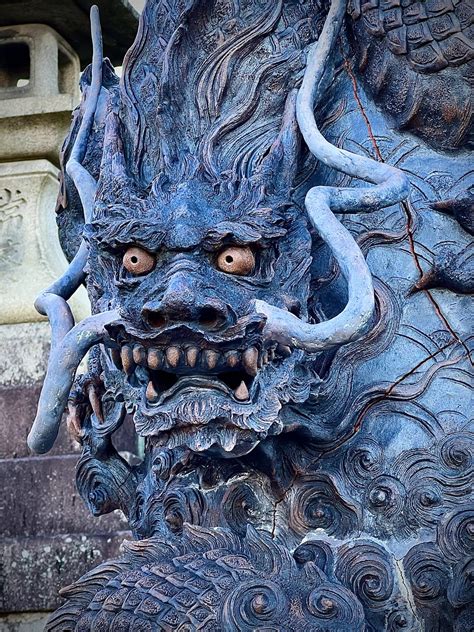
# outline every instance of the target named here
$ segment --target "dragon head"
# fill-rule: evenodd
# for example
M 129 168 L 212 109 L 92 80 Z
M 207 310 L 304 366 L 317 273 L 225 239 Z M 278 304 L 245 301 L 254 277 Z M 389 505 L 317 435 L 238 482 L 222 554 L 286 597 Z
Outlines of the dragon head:
M 303 354 L 265 335 L 266 315 L 257 311 L 256 300 L 265 301 L 299 317 L 306 317 L 310 278 L 311 240 L 305 215 L 291 199 L 289 182 L 293 179 L 299 143 L 295 114 L 295 93 L 290 94 L 281 130 L 261 164 L 244 181 L 232 182 L 227 175 L 211 182 L 198 160 L 188 155 L 177 179 L 160 174 L 146 190 L 138 190 L 126 170 L 124 156 L 120 154 L 120 121 L 112 111 L 107 118 L 104 154 L 113 154 L 100 176 L 94 215 L 85 232 L 89 247 L 89 291 L 94 303 L 118 309 L 121 318 L 106 326 L 113 346 L 108 350 L 125 399 L 132 403 L 138 432 L 167 447 L 187 446 L 195 451 L 211 450 L 221 455 L 241 455 L 250 451 L 264 436 L 282 431 L 279 410 L 288 399 L 296 368 Z M 110 182 L 122 182 L 111 191 Z
M 47 451 L 54 441 L 79 361 L 91 347 L 99 345 L 101 355 L 94 368 L 107 393 L 133 413 L 137 434 L 147 437 L 152 446 L 181 447 L 222 456 L 241 456 L 250 452 L 259 442 L 286 429 L 282 408 L 288 403 L 302 403 L 310 394 L 311 378 L 303 366 L 308 356 L 359 338 L 374 310 L 374 297 L 370 273 L 354 240 L 331 212 L 331 208 L 368 204 L 362 193 L 335 197 L 330 188 L 307 190 L 312 164 L 302 146 L 300 128 L 308 141 L 303 77 L 306 50 L 320 28 L 311 18 L 311 5 L 263 1 L 256 22 L 253 10 L 230 22 L 223 40 L 211 19 L 199 20 L 205 8 L 192 2 L 186 10 L 158 17 L 159 2 L 148 2 L 136 41 L 126 57 L 121 84 L 102 57 L 98 16 L 93 12 L 92 30 L 96 49 L 91 69 L 83 74 L 83 99 L 64 149 L 65 181 L 59 219 L 63 245 L 67 253 L 79 234 L 82 241 L 66 275 L 39 297 L 36 307 L 51 318 L 54 347 L 29 444 L 35 451 Z M 314 243 L 323 239 L 348 283 L 346 307 L 331 319 L 310 308 Z M 86 283 L 94 316 L 75 327 L 66 300 L 82 281 Z M 290 32 L 286 27 L 289 18 L 297 26 Z M 392 203 L 383 188 L 383 203 Z M 365 197 L 372 203 L 376 197 L 372 191 Z

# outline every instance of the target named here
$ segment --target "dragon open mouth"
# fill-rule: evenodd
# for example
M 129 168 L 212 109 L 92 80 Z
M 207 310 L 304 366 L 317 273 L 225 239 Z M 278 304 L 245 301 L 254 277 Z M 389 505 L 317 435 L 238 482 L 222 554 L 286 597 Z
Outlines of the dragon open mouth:
M 150 407 L 158 406 L 171 398 L 201 389 L 221 392 L 240 404 L 250 403 L 256 391 L 256 378 L 261 369 L 277 358 L 276 345 L 264 350 L 254 345 L 245 349 L 233 349 L 222 351 L 215 348 L 201 349 L 193 345 L 145 346 L 144 344 L 127 342 L 121 346 L 121 350 L 112 350 L 112 358 L 116 366 L 127 374 L 130 383 L 135 386 L 145 385 L 145 400 Z
M 110 344 L 106 346 L 109 367 L 119 369 L 110 373 L 107 387 L 113 393 L 120 393 L 133 417 L 137 433 L 163 448 L 185 447 L 196 452 L 208 451 L 225 456 L 237 456 L 246 454 L 268 435 L 278 434 L 282 427 L 279 415 L 282 404 L 288 400 L 287 386 L 293 378 L 295 365 L 301 354 L 278 342 L 263 336 L 265 320 L 261 315 L 253 313 L 216 332 L 180 322 L 157 331 L 153 328 L 137 327 L 129 320 L 114 321 L 107 326 Z
M 129 332 L 123 327 L 113 335 L 117 348 L 109 349 L 110 357 L 122 376 L 121 380 L 127 399 L 134 401 L 134 418 L 137 429 L 157 445 L 170 448 L 185 446 L 197 452 L 214 450 L 221 454 L 246 454 L 273 429 L 281 404 L 277 393 L 280 381 L 290 374 L 282 365 L 291 354 L 290 349 L 274 342 L 270 344 L 254 333 L 250 341 L 242 336 L 231 339 L 215 340 L 196 332 L 188 332 L 188 336 L 172 331 L 149 338 Z

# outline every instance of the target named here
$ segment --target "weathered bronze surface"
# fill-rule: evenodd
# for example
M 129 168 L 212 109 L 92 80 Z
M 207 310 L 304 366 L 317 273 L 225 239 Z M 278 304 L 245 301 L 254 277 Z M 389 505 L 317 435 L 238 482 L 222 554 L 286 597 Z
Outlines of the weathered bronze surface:
M 53 325 L 50 364 L 28 445 L 40 453 L 51 449 L 67 405 L 67 427 L 84 448 L 76 473 L 80 495 L 95 516 L 121 508 L 136 539 L 124 545 L 124 558 L 103 564 L 63 591 L 66 602 L 50 619 L 47 630 L 132 630 L 471 631 L 473 554 L 471 358 L 472 226 L 473 183 L 470 156 L 473 5 L 463 0 L 379 0 L 321 3 L 314 0 L 148 0 L 134 45 L 127 54 L 120 83 L 102 52 L 97 11 L 92 13 L 94 60 L 82 79 L 83 98 L 63 150 L 63 184 L 57 212 L 62 246 L 72 263 L 68 272 L 36 300 Z M 129 464 L 114 448 L 113 435 L 129 413 L 145 445 L 143 461 Z M 81 283 L 86 283 L 94 315 L 76 325 L 66 301 Z M 76 368 L 89 350 L 87 374 L 75 379 Z

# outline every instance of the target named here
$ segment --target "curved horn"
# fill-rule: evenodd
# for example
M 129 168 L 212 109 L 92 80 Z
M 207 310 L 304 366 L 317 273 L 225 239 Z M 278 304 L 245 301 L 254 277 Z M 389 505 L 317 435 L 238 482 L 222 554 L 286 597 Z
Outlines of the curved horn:
M 51 327 L 51 348 L 54 349 L 64 337 L 70 329 L 74 327 L 74 317 L 67 301 L 75 292 L 85 279 L 85 274 L 84 269 L 87 262 L 88 254 L 88 247 L 86 243 L 82 241 L 79 249 L 75 256 L 62 276 L 38 296 L 35 302 L 35 308 L 41 314 L 47 316 Z
M 329 206 L 329 200 L 325 201 L 320 192 L 317 192 L 317 205 L 309 204 L 307 199 L 308 210 L 312 223 L 322 238 L 329 246 L 348 284 L 348 301 L 344 310 L 334 318 L 318 324 L 308 324 L 289 312 L 259 300 L 255 301 L 257 312 L 262 313 L 268 318 L 265 327 L 265 336 L 282 344 L 304 349 L 311 353 L 342 345 L 358 338 L 373 314 L 374 306 L 374 293 L 372 279 L 363 255 L 348 230 L 336 219 Z
M 87 97 L 85 112 L 68 161 L 66 166 L 66 170 L 73 180 L 80 196 L 86 221 L 90 220 L 97 186 L 95 180 L 81 164 L 86 152 L 88 138 L 93 121 L 102 84 L 102 65 L 103 59 L 100 20 L 98 8 L 94 5 L 91 9 L 91 32 L 94 50 L 93 54 L 92 77 L 90 91 Z M 36 298 L 35 307 L 39 313 L 48 317 L 51 327 L 51 341 L 53 349 L 74 325 L 74 318 L 67 301 L 81 285 L 85 277 L 84 269 L 87 261 L 88 247 L 83 241 L 78 251 L 63 275 Z
M 78 366 L 89 349 L 107 336 L 105 326 L 115 320 L 118 316 L 118 311 L 110 311 L 88 317 L 70 330 L 51 353 L 48 364 L 47 374 L 43 386 L 38 405 L 37 414 L 27 440 L 29 448 L 37 453 L 46 453 L 52 448 L 58 433 L 62 417 Z
M 87 97 L 85 110 L 78 133 L 69 158 L 66 165 L 66 171 L 73 181 L 79 194 L 83 208 L 86 222 L 90 220 L 97 188 L 97 183 L 93 176 L 82 166 L 87 147 L 88 139 L 92 126 L 102 85 L 102 71 L 103 61 L 102 38 L 98 6 L 93 5 L 90 12 L 91 26 L 91 34 L 93 46 L 92 76 L 91 83 Z
M 96 181 L 81 164 L 87 148 L 87 141 L 94 118 L 102 83 L 102 65 L 103 59 L 100 20 L 98 8 L 94 5 L 91 9 L 91 32 L 94 50 L 93 54 L 92 77 L 90 91 L 87 98 L 85 112 L 68 161 L 66 166 L 66 170 L 73 180 L 80 196 L 86 221 L 91 217 L 97 185 Z M 87 261 L 88 249 L 86 243 L 82 242 L 80 247 L 65 273 L 56 281 L 39 295 L 35 302 L 35 308 L 39 313 L 48 317 L 51 327 L 51 339 L 53 349 L 74 325 L 74 318 L 67 301 L 79 287 L 85 278 L 84 269 Z
M 374 183 L 375 187 L 357 188 L 314 187 L 308 192 L 305 203 L 312 224 L 331 250 L 348 285 L 348 302 L 343 311 L 334 318 L 322 323 L 308 324 L 286 311 L 258 300 L 256 304 L 257 311 L 266 315 L 265 335 L 284 344 L 304 349 L 309 352 L 316 352 L 353 341 L 362 335 L 373 313 L 375 305 L 373 285 L 371 275 L 362 253 L 351 235 L 337 219 L 332 211 L 351 213 L 359 211 L 371 211 L 400 202 L 409 195 L 409 183 L 404 173 L 395 168 L 335 147 L 323 138 L 316 124 L 314 113 L 316 95 L 345 14 L 346 0 L 333 0 L 320 37 L 310 52 L 304 77 L 297 99 L 297 117 L 301 132 L 311 152 L 322 162 L 349 175 Z

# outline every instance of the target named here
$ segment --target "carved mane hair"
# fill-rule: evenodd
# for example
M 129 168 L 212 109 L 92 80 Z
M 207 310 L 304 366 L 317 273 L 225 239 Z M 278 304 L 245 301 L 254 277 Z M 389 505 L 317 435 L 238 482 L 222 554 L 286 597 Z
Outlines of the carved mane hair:
M 231 17 L 220 22 L 212 2 L 204 3 L 195 1 L 176 3 L 153 0 L 147 4 L 136 40 L 125 59 L 121 91 L 125 146 L 132 148 L 128 160 L 129 168 L 142 187 L 147 187 L 157 178 L 175 183 L 193 176 L 197 169 L 212 183 L 236 185 L 252 178 L 259 169 L 280 132 L 287 95 L 300 84 L 306 61 L 305 48 L 316 39 L 315 8 L 310 2 L 300 5 L 272 0 L 262 0 L 257 10 L 255 1 L 237 0 L 229 2 Z M 257 57 L 261 62 L 258 71 L 254 74 L 250 64 Z M 151 45 L 160 42 L 161 50 Z

